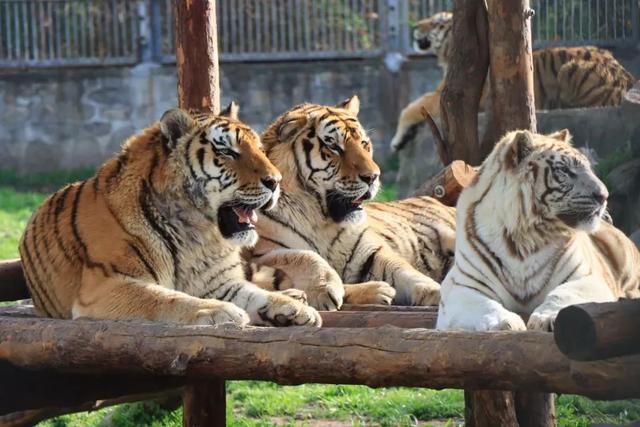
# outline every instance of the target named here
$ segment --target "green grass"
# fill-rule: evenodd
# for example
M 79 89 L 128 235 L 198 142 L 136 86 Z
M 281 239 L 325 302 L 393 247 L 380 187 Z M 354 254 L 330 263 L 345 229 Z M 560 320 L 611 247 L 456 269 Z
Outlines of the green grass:
M 340 421 L 346 425 L 410 426 L 419 421 L 443 420 L 453 427 L 459 423 L 463 416 L 463 396 L 461 391 L 396 388 L 374 389 L 363 386 L 320 385 L 280 386 L 268 382 L 246 381 L 230 381 L 228 385 L 227 409 L 229 425 L 251 427 L 272 425 L 276 422 L 287 425 L 320 425 L 329 421 Z M 39 426 L 54 427 L 76 427 L 95 426 L 108 418 L 110 426 L 119 427 L 150 426 L 181 426 L 181 410 L 170 411 L 149 403 L 135 403 L 122 405 L 93 412 L 67 415 L 43 422 Z M 593 423 L 606 423 L 623 424 L 640 419 L 640 401 L 594 402 L 585 398 L 574 396 L 562 396 L 557 399 L 559 426 L 576 427 L 586 427 Z M 45 197 L 43 193 L 22 192 L 0 185 L 0 259 L 16 257 L 19 238 L 32 211 Z M 388 186 L 379 193 L 378 200 L 395 199 L 396 187 Z

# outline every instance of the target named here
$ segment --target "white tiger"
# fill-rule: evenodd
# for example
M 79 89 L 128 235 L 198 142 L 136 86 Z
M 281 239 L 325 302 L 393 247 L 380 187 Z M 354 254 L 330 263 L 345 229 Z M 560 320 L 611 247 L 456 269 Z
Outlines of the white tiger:
M 455 263 L 443 282 L 437 329 L 490 330 L 551 330 L 559 310 L 571 304 L 613 301 L 623 297 L 640 298 L 640 258 L 637 248 L 619 229 L 601 220 L 606 211 L 607 189 L 592 171 L 586 157 L 569 143 L 570 134 L 566 130 L 545 136 L 523 131 L 510 132 L 499 142 L 484 163 L 474 183 L 463 191 L 457 204 Z

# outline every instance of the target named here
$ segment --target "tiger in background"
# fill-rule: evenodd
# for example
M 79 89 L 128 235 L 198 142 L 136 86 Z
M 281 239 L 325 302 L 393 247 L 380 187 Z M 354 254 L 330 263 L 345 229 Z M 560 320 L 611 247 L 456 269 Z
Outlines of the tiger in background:
M 430 197 L 418 197 L 390 203 L 363 203 L 374 197 L 378 191 L 380 170 L 372 156 L 372 143 L 358 120 L 359 100 L 355 96 L 334 107 L 314 104 L 304 104 L 294 107 L 277 118 L 261 135 L 269 159 L 283 174 L 281 198 L 277 208 L 259 214 L 257 227 L 260 238 L 252 253 L 254 262 L 261 266 L 279 269 L 269 286 L 276 289 L 294 287 L 305 291 L 310 305 L 323 310 L 338 310 L 343 303 L 395 303 L 409 305 L 430 305 L 439 302 L 439 283 L 451 264 L 454 247 L 455 210 Z
M 33 214 L 21 239 L 19 249 L 28 286 L 38 314 L 56 318 L 142 319 L 183 324 L 251 323 L 265 325 L 321 325 L 321 320 L 316 310 L 284 294 L 266 291 L 245 280 L 245 268 L 241 255 L 241 247 L 252 245 L 258 240 L 255 229 L 256 209 L 270 209 L 278 200 L 281 175 L 262 152 L 259 135 L 237 119 L 237 107 L 233 104 L 218 116 L 212 116 L 199 123 L 187 112 L 177 109 L 166 112 L 159 121 L 126 141 L 120 153 L 106 162 L 93 177 L 67 186 L 50 196 Z
M 619 105 L 625 93 L 633 86 L 635 79 L 613 56 L 610 51 L 592 46 L 562 47 L 541 49 L 533 51 L 534 90 L 536 109 L 580 108 Z M 414 48 L 421 53 L 434 53 L 445 76 L 451 55 L 453 40 L 452 32 L 453 16 L 451 12 L 441 12 L 419 21 L 414 30 Z M 444 78 L 438 85 L 434 92 L 427 93 L 412 102 L 401 112 L 395 135 L 391 142 L 392 149 L 396 151 L 400 150 L 414 139 L 419 125 L 424 123 L 423 108 L 434 118 L 440 117 L 440 97 L 444 84 Z M 489 78 L 487 79 L 480 104 L 481 110 L 487 107 Z
M 606 210 L 608 193 L 606 187 L 594 174 L 586 157 L 571 145 L 569 132 L 565 130 L 546 136 L 523 131 L 509 132 L 497 145 L 483 164 L 474 182 L 462 192 L 457 204 L 457 233 L 454 265 L 444 280 L 437 324 L 438 329 L 489 330 L 552 330 L 558 311 L 568 305 L 640 297 L 640 256 L 636 247 L 621 231 L 602 219 Z

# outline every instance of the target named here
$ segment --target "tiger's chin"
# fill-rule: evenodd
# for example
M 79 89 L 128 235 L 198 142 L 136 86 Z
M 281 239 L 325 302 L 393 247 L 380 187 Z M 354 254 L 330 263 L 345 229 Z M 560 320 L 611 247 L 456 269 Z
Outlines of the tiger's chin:
M 358 197 L 348 197 L 335 192 L 331 192 L 327 194 L 327 202 L 328 212 L 330 216 L 336 223 L 351 224 L 356 224 L 364 221 L 366 217 L 366 214 L 363 209 L 363 202 L 371 198 L 371 193 L 369 192 Z
M 598 230 L 607 208 L 603 206 L 594 211 L 565 213 L 558 215 L 558 218 L 569 227 L 584 231 L 590 234 Z
M 241 246 L 254 246 L 258 240 L 258 234 L 255 227 L 258 217 L 256 212 L 261 206 L 238 203 L 236 204 L 227 204 L 222 206 L 218 211 L 218 227 L 223 237 L 234 244 Z

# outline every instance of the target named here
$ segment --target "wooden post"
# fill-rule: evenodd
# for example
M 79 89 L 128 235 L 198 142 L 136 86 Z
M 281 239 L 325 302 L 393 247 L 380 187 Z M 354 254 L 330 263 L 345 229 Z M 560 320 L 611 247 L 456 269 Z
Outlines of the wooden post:
M 480 158 L 484 159 L 491 151 L 499 138 L 510 130 L 525 129 L 536 132 L 536 125 L 531 40 L 531 11 L 528 0 L 507 1 L 497 0 L 487 0 L 488 12 L 488 32 L 490 80 L 490 118 L 488 127 L 479 150 Z M 471 392 L 470 400 L 475 405 L 485 405 L 495 409 L 481 411 L 476 408 L 472 412 L 476 418 L 470 425 L 502 425 L 501 419 L 511 419 L 514 413 L 518 421 L 510 425 L 545 427 L 555 425 L 555 410 L 553 394 L 521 392 L 514 396 L 511 392 L 484 392 Z M 504 408 L 495 407 L 495 402 L 505 402 Z
M 179 106 L 184 109 L 192 109 L 216 113 L 220 112 L 219 75 L 217 35 L 216 8 L 215 0 L 175 1 L 176 60 L 178 79 L 178 96 Z M 225 382 L 221 380 L 196 381 L 187 388 L 183 396 L 183 426 L 224 426 L 226 414 L 225 403 Z
M 487 13 L 484 0 L 454 0 L 453 14 L 453 48 L 443 91 L 441 97 L 441 107 L 443 138 L 446 149 L 446 164 L 456 160 L 462 160 L 473 166 L 480 164 L 478 129 L 478 110 L 489 63 L 489 51 L 487 39 Z
M 175 8 L 176 60 L 178 79 L 178 99 L 180 108 L 202 110 L 216 113 L 220 110 L 218 53 L 217 40 L 216 5 L 214 0 L 174 1 Z
M 525 129 L 536 132 L 535 102 L 534 97 L 531 28 L 531 18 L 534 12 L 530 9 L 529 0 L 506 1 L 498 0 L 487 0 L 488 7 L 490 58 L 490 119 L 481 146 L 480 153 L 483 159 L 489 154 L 498 140 L 509 130 Z
M 14 259 L 10 260 L 0 261 L 0 301 L 13 301 L 30 298 L 30 296 L 23 273 L 20 259 Z

